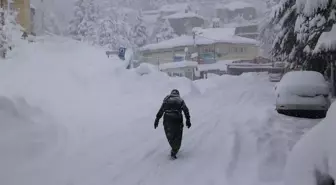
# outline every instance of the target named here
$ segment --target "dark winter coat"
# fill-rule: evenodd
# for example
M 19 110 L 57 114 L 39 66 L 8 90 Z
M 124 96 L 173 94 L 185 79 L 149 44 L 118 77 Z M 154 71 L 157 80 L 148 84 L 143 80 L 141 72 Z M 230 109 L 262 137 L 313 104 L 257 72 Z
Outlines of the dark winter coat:
M 179 150 L 181 146 L 182 139 L 183 133 L 183 119 L 182 112 L 183 112 L 186 118 L 186 124 L 189 129 L 190 125 L 191 127 L 189 110 L 184 101 L 179 95 L 178 91 L 173 90 L 172 94 L 168 95 L 164 100 L 159 111 L 158 112 L 156 116 L 155 124 L 155 128 L 156 128 L 158 124 L 161 117 L 164 116 L 163 124 L 164 126 L 165 133 L 168 141 L 172 149 L 171 152 L 171 156 L 175 156 Z
M 167 96 L 166 96 L 156 116 L 157 121 L 158 120 L 163 116 L 163 122 L 164 126 L 175 125 L 183 125 L 183 117 L 182 112 L 183 112 L 186 118 L 187 122 L 190 122 L 190 117 L 189 110 L 184 101 L 179 95 L 171 94 Z

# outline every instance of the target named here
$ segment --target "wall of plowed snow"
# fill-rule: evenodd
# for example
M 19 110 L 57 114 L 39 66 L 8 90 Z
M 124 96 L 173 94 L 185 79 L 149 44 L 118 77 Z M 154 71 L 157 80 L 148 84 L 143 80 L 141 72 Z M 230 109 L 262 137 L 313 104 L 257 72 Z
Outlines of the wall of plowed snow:
M 106 57 L 104 50 L 73 41 L 61 38 L 44 38 L 36 43 L 23 45 L 18 48 L 9 60 L 0 63 L 0 82 L 1 94 L 20 95 L 41 105 L 48 106 L 51 108 L 67 105 L 67 109 L 74 110 L 89 104 L 108 101 L 104 97 L 109 97 L 113 100 L 121 102 L 119 96 L 123 95 L 123 101 L 138 101 L 136 103 L 144 99 L 143 96 L 152 96 L 153 100 L 157 100 L 157 95 L 163 96 L 173 88 L 179 88 L 182 94 L 189 94 L 190 80 L 178 78 L 172 79 L 161 73 L 155 73 L 143 76 L 139 76 L 136 72 L 125 69 L 125 63 L 115 58 L 111 59 Z M 130 99 L 135 97 L 137 99 Z
M 182 95 L 189 95 L 193 88 L 191 81 L 184 78 L 171 78 L 160 72 L 156 72 L 141 76 L 134 70 L 126 70 L 124 62 L 116 58 L 107 58 L 104 50 L 63 38 L 55 37 L 39 38 L 36 43 L 19 43 L 13 52 L 9 54 L 9 59 L 0 61 L 0 148 L 1 152 L 0 159 L 1 167 L 4 163 L 8 168 L 0 168 L 0 179 L 5 183 L 10 184 L 13 179 L 14 171 L 19 175 L 28 161 L 31 163 L 42 154 L 56 150 L 59 145 L 71 145 L 70 151 L 75 151 L 75 147 L 81 147 L 81 143 L 85 143 L 84 139 L 90 141 L 92 135 L 102 135 L 110 129 L 113 123 L 114 128 L 127 129 L 128 125 L 122 124 L 136 120 L 146 115 L 153 115 L 153 121 L 156 113 L 152 111 L 158 109 L 164 97 L 174 88 L 178 88 Z M 138 123 L 145 124 L 149 127 L 153 123 Z M 67 132 L 72 132 L 71 136 L 67 136 Z M 20 96 L 20 100 L 15 99 Z

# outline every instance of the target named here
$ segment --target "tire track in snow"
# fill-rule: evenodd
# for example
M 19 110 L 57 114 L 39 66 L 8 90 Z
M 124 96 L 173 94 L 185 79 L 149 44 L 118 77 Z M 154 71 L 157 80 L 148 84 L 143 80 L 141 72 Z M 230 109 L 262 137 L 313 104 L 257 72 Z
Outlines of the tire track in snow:
M 231 151 L 231 161 L 230 159 L 226 170 L 226 177 L 230 180 L 233 175 L 233 174 L 237 167 L 237 162 L 238 164 L 239 157 L 241 150 L 241 137 L 238 129 L 234 129 L 234 133 Z

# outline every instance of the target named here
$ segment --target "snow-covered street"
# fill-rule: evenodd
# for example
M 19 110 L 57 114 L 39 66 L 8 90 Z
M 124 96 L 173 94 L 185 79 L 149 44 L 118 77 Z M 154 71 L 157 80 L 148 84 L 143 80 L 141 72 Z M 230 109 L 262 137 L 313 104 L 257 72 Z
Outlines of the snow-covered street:
M 101 50 L 71 41 L 59 39 L 35 43 L 28 47 L 24 45 L 6 61 L 0 64 L 0 119 L 5 121 L 0 123 L 0 184 L 9 185 L 133 185 L 183 185 L 187 184 L 202 185 L 239 185 L 282 184 L 283 180 L 282 176 L 288 152 L 304 132 L 308 130 L 320 121 L 287 117 L 276 113 L 274 109 L 274 83 L 269 82 L 266 74 L 245 74 L 241 76 L 223 76 L 192 82 L 183 78 L 171 78 L 157 71 L 140 77 L 135 70 L 126 70 L 124 64 L 116 59 L 108 59 Z M 165 95 L 173 88 L 179 89 L 190 110 L 192 127 L 184 130 L 182 148 L 176 161 L 169 160 L 169 146 L 163 131 L 162 121 L 156 131 L 153 127 L 155 116 Z M 34 51 L 39 51 L 40 55 L 34 55 Z

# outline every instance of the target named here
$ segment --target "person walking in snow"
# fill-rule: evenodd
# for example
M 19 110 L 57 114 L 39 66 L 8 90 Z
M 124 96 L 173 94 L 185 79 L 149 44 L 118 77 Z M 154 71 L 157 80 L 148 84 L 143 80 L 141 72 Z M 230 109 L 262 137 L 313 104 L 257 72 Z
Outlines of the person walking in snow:
M 158 127 L 159 121 L 163 115 L 163 124 L 166 136 L 169 143 L 171 147 L 171 157 L 176 160 L 176 155 L 178 152 L 181 146 L 183 131 L 183 121 L 182 110 L 186 119 L 186 125 L 189 129 L 191 126 L 189 110 L 184 101 L 180 96 L 180 92 L 176 89 L 171 90 L 171 94 L 165 97 L 161 106 L 156 116 L 156 117 L 154 125 L 155 130 Z

